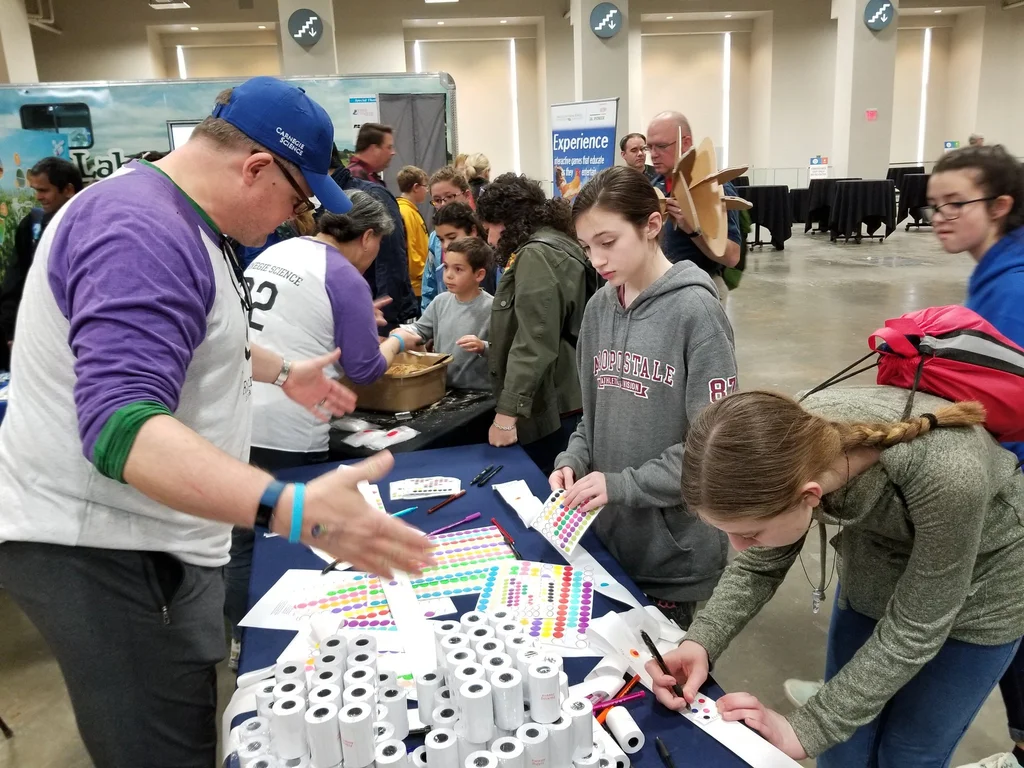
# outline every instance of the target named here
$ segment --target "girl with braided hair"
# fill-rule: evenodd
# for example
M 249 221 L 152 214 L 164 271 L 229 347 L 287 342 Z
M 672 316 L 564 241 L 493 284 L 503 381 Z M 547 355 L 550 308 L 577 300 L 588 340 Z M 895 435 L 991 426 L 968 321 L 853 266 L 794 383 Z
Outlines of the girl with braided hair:
M 944 766 L 978 710 L 1013 658 L 1024 630 L 1024 475 L 1015 469 L 1016 458 L 983 429 L 984 409 L 977 403 L 953 403 L 918 392 L 912 417 L 902 419 L 907 391 L 889 386 L 824 390 L 799 403 L 785 396 L 759 391 L 733 394 L 707 407 L 690 425 L 683 456 L 682 495 L 688 510 L 726 533 L 739 555 L 727 568 L 705 609 L 697 614 L 684 642 L 665 657 L 670 675 L 649 664 L 659 701 L 674 709 L 684 709 L 706 680 L 710 664 L 772 596 L 797 558 L 812 525 L 819 524 L 824 559 L 824 524 L 840 526 L 834 545 L 838 575 L 826 657 L 825 684 L 807 703 L 784 718 L 748 693 L 730 693 L 717 701 L 723 720 L 743 721 L 792 758 L 817 757 L 818 768 L 857 766 Z M 823 570 L 809 578 L 816 603 L 827 587 Z M 682 684 L 684 699 L 673 695 L 671 685 Z

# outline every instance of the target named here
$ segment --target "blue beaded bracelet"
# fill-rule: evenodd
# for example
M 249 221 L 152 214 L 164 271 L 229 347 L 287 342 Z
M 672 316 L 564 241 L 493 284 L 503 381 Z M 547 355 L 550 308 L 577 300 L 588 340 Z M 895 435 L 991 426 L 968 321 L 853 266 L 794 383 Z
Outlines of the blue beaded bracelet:
M 292 511 L 290 531 L 288 539 L 290 543 L 298 543 L 301 537 L 304 508 L 305 483 L 295 483 L 293 486 L 293 496 Z
M 393 333 L 389 334 L 389 338 L 393 338 L 399 341 L 399 345 L 400 349 L 399 352 L 400 354 L 405 352 L 406 346 L 404 338 L 397 334 Z

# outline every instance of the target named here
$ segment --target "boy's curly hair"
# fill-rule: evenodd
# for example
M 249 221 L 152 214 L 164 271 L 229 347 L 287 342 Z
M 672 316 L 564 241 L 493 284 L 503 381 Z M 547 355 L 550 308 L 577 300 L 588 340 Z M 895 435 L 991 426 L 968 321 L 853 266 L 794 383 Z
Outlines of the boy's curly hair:
M 504 267 L 513 253 L 519 248 L 540 228 L 549 227 L 561 232 L 575 240 L 576 236 L 572 222 L 571 205 L 563 199 L 547 199 L 539 183 L 524 176 L 510 172 L 500 175 L 487 186 L 477 201 L 477 215 L 484 224 L 502 224 L 505 228 L 497 244 L 497 256 L 499 265 Z

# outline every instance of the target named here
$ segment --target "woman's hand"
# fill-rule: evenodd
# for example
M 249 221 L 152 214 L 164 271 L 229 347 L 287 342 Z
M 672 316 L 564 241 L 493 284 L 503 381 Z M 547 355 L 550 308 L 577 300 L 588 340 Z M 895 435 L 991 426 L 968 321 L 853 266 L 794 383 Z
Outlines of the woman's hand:
M 337 381 L 324 374 L 324 368 L 334 364 L 339 360 L 341 352 L 337 347 L 333 352 L 313 359 L 294 362 L 289 375 L 282 388 L 285 393 L 290 399 L 303 406 L 322 421 L 329 421 L 333 415 L 344 415 L 354 410 L 356 403 L 356 395 Z
M 426 566 L 433 564 L 429 556 L 430 544 L 428 538 L 421 532 L 369 505 L 356 486 L 362 480 L 373 482 L 384 477 L 393 466 L 393 455 L 385 451 L 350 467 L 342 467 L 307 483 L 301 542 L 321 548 L 339 559 L 353 563 L 356 569 L 390 578 L 395 569 L 417 574 Z M 290 486 L 282 496 L 274 514 L 272 526 L 277 533 L 287 537 L 290 527 L 293 492 Z M 316 539 L 311 535 L 315 524 L 325 529 Z
M 388 322 L 384 316 L 382 309 L 391 304 L 393 300 L 390 296 L 385 296 L 378 299 L 373 302 L 375 321 L 378 326 L 386 326 Z
M 562 467 L 554 471 L 549 477 L 549 486 L 551 491 L 562 490 L 568 490 L 572 488 L 575 481 L 575 475 L 573 470 L 569 467 Z
M 392 331 L 392 335 L 399 336 L 404 342 L 407 349 L 413 350 L 417 350 L 423 347 L 425 341 L 416 333 L 400 327 Z
M 517 421 L 516 417 L 500 414 L 496 414 L 489 431 L 488 437 L 490 445 L 497 447 L 506 447 L 515 444 L 518 440 L 517 432 L 515 426 Z M 505 427 L 506 429 L 499 429 L 499 427 Z
M 462 349 L 470 353 L 479 354 L 483 354 L 486 349 L 486 343 L 474 335 L 467 335 L 457 339 L 456 344 Z
M 583 502 L 582 509 L 584 513 L 608 503 L 606 480 L 604 473 L 598 472 L 591 472 L 572 485 L 563 499 L 563 503 L 568 510 Z
M 730 693 L 717 700 L 718 711 L 724 721 L 741 721 L 787 755 L 796 760 L 806 759 L 807 755 L 789 721 L 780 714 L 764 706 L 756 697 L 748 693 Z
M 664 674 L 654 659 L 647 662 L 645 669 L 652 678 L 654 685 L 653 691 L 658 701 L 668 708 L 677 711 L 687 708 L 697 695 L 701 686 L 707 681 L 710 663 L 706 649 L 696 642 L 684 640 L 679 647 L 663 656 L 669 675 Z M 671 687 L 677 683 L 682 685 L 684 698 L 677 697 Z

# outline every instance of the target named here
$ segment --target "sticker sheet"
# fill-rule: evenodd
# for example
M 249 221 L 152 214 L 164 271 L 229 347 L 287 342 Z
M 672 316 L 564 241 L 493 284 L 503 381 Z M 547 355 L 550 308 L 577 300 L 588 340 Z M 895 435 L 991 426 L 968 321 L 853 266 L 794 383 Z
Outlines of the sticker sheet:
M 598 507 L 585 513 L 581 509 L 583 502 L 570 509 L 561 502 L 567 491 L 555 490 L 544 503 L 541 512 L 532 523 L 532 527 L 539 532 L 557 549 L 567 557 L 573 553 L 580 540 L 603 507 Z

